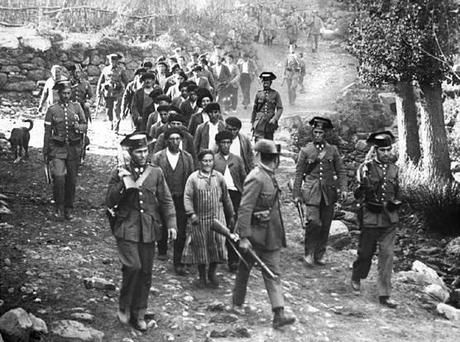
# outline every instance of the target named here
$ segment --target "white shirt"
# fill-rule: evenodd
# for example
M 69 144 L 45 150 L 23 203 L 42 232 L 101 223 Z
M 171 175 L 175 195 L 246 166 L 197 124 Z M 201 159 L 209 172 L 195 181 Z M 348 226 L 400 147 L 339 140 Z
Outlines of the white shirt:
M 166 149 L 166 154 L 169 164 L 174 171 L 178 163 L 179 156 L 180 154 L 178 153 L 174 154 L 169 151 L 169 149 Z
M 216 69 L 216 75 L 219 76 L 222 68 L 222 63 L 221 65 L 217 65 L 217 63 L 215 67 Z
M 228 165 L 227 165 L 224 172 L 224 179 L 226 183 L 228 190 L 238 191 L 237 190 L 237 188 L 236 188 L 232 177 L 229 169 Z M 224 155 L 224 159 L 228 161 L 229 157 L 229 155 L 225 156 Z
M 238 136 L 234 139 L 233 139 L 232 143 L 230 146 L 230 153 L 231 153 L 240 157 L 241 157 L 241 146 L 239 137 Z
M 218 132 L 218 122 L 215 124 L 211 124 L 213 123 L 209 122 L 209 143 L 208 148 L 214 151 L 218 150 L 217 149 L 217 146 L 215 141 L 215 137 Z
M 204 112 L 201 113 L 202 117 L 203 123 L 205 123 L 209 121 L 209 117 L 208 113 Z
M 243 61 L 241 64 L 242 69 L 241 70 L 242 73 L 249 73 L 249 62 L 247 61 Z

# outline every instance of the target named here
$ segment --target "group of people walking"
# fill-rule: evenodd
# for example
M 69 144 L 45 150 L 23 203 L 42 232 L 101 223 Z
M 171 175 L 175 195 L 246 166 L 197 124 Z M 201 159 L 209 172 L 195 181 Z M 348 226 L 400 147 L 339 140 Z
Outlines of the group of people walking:
M 280 189 L 275 175 L 280 159 L 280 147 L 273 140 L 283 108 L 280 94 L 270 86 L 276 77 L 272 72 L 262 72 L 259 76 L 264 87 L 256 93 L 251 119 L 254 147 L 248 137 L 240 132 L 243 123 L 237 116 L 223 116 L 220 103 L 214 102 L 216 83 L 212 85 L 202 72 L 194 75 L 196 83 L 179 68 L 172 78 L 162 74 L 168 63 L 159 58 L 155 66 L 145 63 L 136 71 L 134 81 L 125 84 L 123 70 L 116 71 L 119 55 L 108 55 L 111 63 L 102 73 L 96 93 L 101 89 L 106 99 L 107 114 L 114 119 L 113 129 L 117 130 L 116 111 L 131 117 L 134 132 L 124 137 L 120 144 L 126 155 L 112 171 L 106 196 L 107 212 L 122 265 L 122 285 L 120 291 L 118 318 L 124 324 L 130 323 L 141 331 L 147 330 L 145 316 L 152 277 L 152 266 L 156 249 L 160 260 L 168 260 L 168 241 L 173 241 L 173 266 L 177 276 L 188 276 L 189 265 L 196 266 L 198 277 L 193 284 L 199 289 L 220 287 L 217 271 L 219 264 L 227 263 L 230 271 L 236 273 L 232 302 L 234 312 L 243 313 L 249 274 L 254 263 L 264 264 L 263 275 L 273 312 L 273 327 L 277 328 L 294 323 L 295 319 L 285 314 L 281 282 L 281 248 L 286 246 L 285 228 L 281 215 Z M 390 132 L 380 132 L 370 136 L 368 140 L 375 150 L 375 155 L 358 168 L 359 187 L 355 194 L 361 205 L 360 212 L 362 231 L 357 259 L 354 264 L 351 285 L 355 292 L 360 289 L 360 281 L 368 275 L 372 256 L 379 244 L 379 297 L 382 304 L 392 308 L 397 305 L 390 298 L 392 258 L 398 205 L 398 169 L 389 159 L 393 137 Z M 326 141 L 326 135 L 333 125 L 328 118 L 316 117 L 311 122 L 313 140 L 299 152 L 293 192 L 293 200 L 307 209 L 307 223 L 305 229 L 305 264 L 310 267 L 326 264 L 326 244 L 337 198 L 346 199 L 348 193 L 346 176 L 338 149 Z M 88 116 L 85 112 L 82 94 L 73 101 L 72 82 L 56 82 L 58 102 L 48 108 L 45 117 L 44 158 L 51 165 L 57 219 L 71 219 L 82 137 L 87 127 Z M 223 225 L 230 229 L 227 238 L 217 232 L 215 226 Z M 224 67 L 217 55 L 216 66 Z

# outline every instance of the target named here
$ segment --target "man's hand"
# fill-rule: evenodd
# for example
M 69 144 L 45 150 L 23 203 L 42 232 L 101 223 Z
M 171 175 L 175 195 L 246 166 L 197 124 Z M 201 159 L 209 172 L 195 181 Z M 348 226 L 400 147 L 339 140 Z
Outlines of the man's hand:
M 275 125 L 277 123 L 277 119 L 274 117 L 273 117 L 269 120 L 269 124 Z
M 239 241 L 239 247 L 242 252 L 247 252 L 252 246 L 250 242 L 247 238 L 244 238 Z
M 130 176 L 132 174 L 129 171 L 123 168 L 120 168 L 118 173 L 118 177 L 121 179 L 122 179 L 126 176 Z
M 171 240 L 176 240 L 177 236 L 177 230 L 174 228 L 169 228 L 168 231 L 168 239 Z
M 193 226 L 197 226 L 199 223 L 199 219 L 197 215 L 196 214 L 192 214 L 190 218 L 191 222 L 191 223 Z

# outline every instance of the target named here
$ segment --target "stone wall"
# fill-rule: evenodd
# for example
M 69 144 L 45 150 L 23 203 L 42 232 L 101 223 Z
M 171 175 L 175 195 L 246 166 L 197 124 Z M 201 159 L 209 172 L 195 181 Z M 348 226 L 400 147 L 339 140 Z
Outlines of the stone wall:
M 0 93 L 9 92 L 24 92 L 38 94 L 40 89 L 39 83 L 50 77 L 50 70 L 52 66 L 56 64 L 66 66 L 75 63 L 81 63 L 86 73 L 91 84 L 95 85 L 102 69 L 107 61 L 106 55 L 110 53 L 120 53 L 124 56 L 123 63 L 130 77 L 143 60 L 157 56 L 160 52 L 156 51 L 135 49 L 123 46 L 118 46 L 112 49 L 106 46 L 88 49 L 81 47 L 73 47 L 69 50 L 64 50 L 58 47 L 53 47 L 45 51 L 41 51 L 26 47 L 21 47 L 14 49 L 0 48 Z

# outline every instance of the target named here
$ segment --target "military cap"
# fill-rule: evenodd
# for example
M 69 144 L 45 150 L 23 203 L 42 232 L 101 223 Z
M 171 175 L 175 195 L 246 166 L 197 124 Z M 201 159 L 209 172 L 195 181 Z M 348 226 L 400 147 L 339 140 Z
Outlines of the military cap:
M 143 67 L 139 68 L 137 68 L 134 72 L 135 77 L 136 75 L 140 75 L 147 72 L 147 70 Z
M 281 145 L 279 144 L 275 144 L 274 141 L 266 139 L 262 139 L 258 140 L 254 147 L 254 151 L 265 154 L 280 154 L 281 150 Z
M 182 138 L 184 134 L 183 131 L 183 130 L 177 127 L 169 127 L 169 128 L 165 130 L 164 134 L 164 138 L 167 139 L 173 134 L 179 134 Z
M 233 135 L 230 131 L 225 130 L 218 132 L 215 136 L 215 141 L 218 143 L 223 140 L 228 140 L 232 141 L 233 139 Z
M 203 111 L 207 113 L 211 113 L 210 112 L 215 110 L 220 111 L 221 109 L 220 110 L 220 105 L 218 103 L 214 102 L 210 103 L 205 107 Z
M 168 109 L 169 112 L 173 111 L 177 113 L 178 114 L 182 115 L 183 114 L 180 108 L 176 107 L 177 106 L 170 105 Z
M 168 120 L 169 123 L 174 122 L 180 122 L 185 125 L 186 124 L 186 120 L 182 114 L 180 113 L 174 113 L 169 115 Z
M 309 124 L 315 128 L 323 129 L 332 129 L 333 127 L 331 120 L 327 118 L 319 117 L 315 117 L 309 121 Z
M 382 132 L 377 132 L 370 134 L 366 142 L 377 147 L 388 147 L 392 145 L 394 141 L 395 138 L 393 134 L 389 131 L 380 131 Z
M 120 143 L 121 146 L 134 150 L 140 148 L 147 147 L 147 146 L 155 141 L 156 140 L 150 137 L 144 132 L 134 132 L 134 133 L 127 135 Z
M 160 88 L 159 91 L 161 91 L 161 93 L 160 93 L 154 97 L 154 101 L 155 103 L 159 103 L 160 101 L 164 101 L 170 103 L 172 102 L 171 97 L 167 95 L 162 93 L 162 92 Z M 153 91 L 152 92 L 153 94 Z
M 234 116 L 230 116 L 225 119 L 225 123 L 231 126 L 235 127 L 239 129 L 242 127 L 242 122 L 238 118 Z
M 152 68 L 153 67 L 153 63 L 150 61 L 144 61 L 141 65 L 141 67 L 148 69 Z
M 66 88 L 72 89 L 71 88 L 71 84 L 69 80 L 62 80 L 60 81 L 55 83 L 55 85 L 53 87 L 54 90 L 61 91 Z
M 119 60 L 123 58 L 123 56 L 121 54 L 117 53 L 111 53 L 113 54 L 108 54 L 107 57 L 109 60 L 115 59 Z
M 143 74 L 140 79 L 142 81 L 146 81 L 144 80 L 150 79 L 154 80 L 156 79 L 156 75 L 154 73 L 150 72 L 147 72 Z
M 169 105 L 159 105 L 157 108 L 157 112 L 168 112 L 171 106 Z
M 276 79 L 276 75 L 272 72 L 262 72 L 259 76 L 259 78 L 263 80 L 267 80 L 272 81 Z

